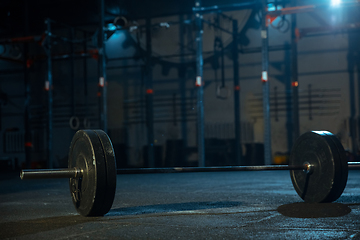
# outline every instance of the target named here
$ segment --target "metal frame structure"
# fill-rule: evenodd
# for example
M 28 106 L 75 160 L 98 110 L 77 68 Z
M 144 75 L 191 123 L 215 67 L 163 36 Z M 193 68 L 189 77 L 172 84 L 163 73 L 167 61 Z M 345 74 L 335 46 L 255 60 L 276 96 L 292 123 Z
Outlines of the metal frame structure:
M 199 88 L 198 93 L 198 112 L 197 123 L 198 129 L 197 133 L 198 149 L 198 157 L 199 167 L 205 167 L 204 148 L 204 133 L 203 129 L 204 125 L 203 100 L 202 77 L 203 66 L 202 51 L 202 34 L 203 30 L 202 25 L 202 14 L 205 13 L 246 9 L 261 6 L 258 1 L 249 2 L 219 6 L 205 7 L 201 7 L 200 2 L 196 0 L 193 10 L 196 18 L 197 34 L 197 47 L 196 51 L 197 57 L 196 59 L 197 63 L 197 73 L 196 86 Z M 233 64 L 234 72 L 233 70 L 234 84 L 234 114 L 235 136 L 235 161 L 237 164 L 241 164 L 242 160 L 241 135 L 240 119 L 240 94 L 239 71 L 239 66 L 238 57 L 239 51 L 237 46 L 238 34 L 238 25 L 237 20 L 232 20 L 233 27 L 232 31 L 233 45 Z M 267 102 L 265 99 L 264 104 L 266 104 L 266 116 L 268 116 L 268 121 L 265 121 L 265 128 L 267 128 L 265 139 L 268 139 L 265 144 L 265 164 L 271 164 L 271 154 L 270 155 L 270 160 L 267 156 L 269 151 L 271 152 L 270 123 L 269 90 L 267 80 L 264 84 L 264 93 L 267 93 Z M 267 73 L 268 58 L 263 57 L 263 68 L 266 68 Z M 265 52 L 263 47 L 263 54 L 268 55 L 267 44 Z M 266 24 L 264 17 L 264 24 Z M 264 7 L 264 13 L 266 10 Z
M 292 0 L 291 3 L 292 7 L 282 9 L 269 12 L 267 9 L 268 0 L 262 0 L 262 2 L 256 1 L 218 6 L 205 7 L 197 6 L 193 8 L 193 12 L 197 15 L 197 14 L 213 12 L 219 12 L 252 8 L 258 7 L 262 9 L 261 33 L 262 45 L 261 51 L 262 53 L 262 72 L 261 79 L 263 83 L 263 105 L 264 127 L 264 154 L 265 164 L 272 164 L 271 133 L 270 104 L 269 88 L 269 61 L 268 26 L 270 22 L 278 16 L 291 14 L 291 75 L 292 95 L 292 121 L 290 124 L 293 130 L 292 135 L 293 142 L 300 136 L 299 120 L 298 81 L 297 45 L 298 36 L 296 34 L 297 25 L 296 18 L 297 13 L 311 12 L 328 6 L 328 4 L 303 6 L 296 6 L 296 0 Z M 347 7 L 358 6 L 356 0 L 344 3 Z M 203 118 L 198 117 L 198 125 L 203 124 Z M 204 136 L 198 133 L 198 138 L 203 138 Z M 198 47 L 197 51 L 201 51 L 202 49 Z M 203 160 L 199 156 L 199 162 Z M 234 69 L 234 78 L 236 75 Z M 237 111 L 235 105 L 235 114 Z M 198 29 L 198 31 L 202 31 L 202 29 Z M 198 58 L 197 62 L 201 62 Z M 237 124 L 237 120 L 235 120 L 235 124 Z M 234 79 L 234 84 L 237 86 Z
M 298 60 L 297 47 L 297 40 L 296 36 L 297 22 L 297 15 L 292 13 L 291 18 L 291 71 L 292 93 L 292 118 L 291 129 L 293 129 L 292 137 L 292 141 L 295 142 L 295 141 L 300 135 L 299 112 L 299 101 L 298 78 L 298 65 L 297 58 Z M 296 6 L 296 0 L 293 0 L 292 6 Z
M 151 167 L 155 167 L 154 152 L 154 125 L 153 102 L 153 95 L 152 64 L 151 60 L 152 50 L 151 25 L 151 19 L 147 17 L 146 22 L 146 78 L 145 82 L 146 92 L 146 110 L 147 132 L 147 136 L 148 148 L 147 146 L 148 166 Z
M 48 168 L 53 168 L 53 156 L 52 152 L 53 146 L 53 88 L 52 67 L 52 62 L 51 41 L 51 22 L 49 18 L 45 21 L 47 28 L 46 34 L 47 36 L 47 49 L 46 53 L 47 57 L 47 82 L 45 83 L 46 89 L 48 92 L 48 133 L 47 137 L 48 149 Z
M 197 75 L 195 84 L 198 89 L 198 97 L 197 104 L 198 108 L 197 125 L 198 158 L 198 163 L 199 167 L 203 167 L 207 164 L 205 162 L 204 125 L 205 125 L 203 105 L 203 74 L 202 43 L 203 25 L 202 27 L 203 17 L 203 13 L 225 10 L 243 9 L 256 6 L 258 4 L 254 2 L 221 6 L 205 7 L 201 7 L 200 2 L 196 0 L 193 10 L 195 14 L 197 30 L 197 47 L 196 49 Z M 234 88 L 234 115 L 235 137 L 235 161 L 238 165 L 242 163 L 241 133 L 240 116 L 240 94 L 239 71 L 239 60 L 238 62 L 239 52 L 237 43 L 238 41 L 238 21 L 232 18 L 232 32 L 219 28 L 222 30 L 232 35 L 233 41 L 232 51 Z
M 301 30 L 297 28 L 297 23 L 296 14 L 301 13 L 305 13 L 328 7 L 328 4 L 311 5 L 303 6 L 297 6 L 297 0 L 292 0 L 291 3 L 292 7 L 285 8 L 267 13 L 268 22 L 274 17 L 291 14 L 291 73 L 292 95 L 292 116 L 293 142 L 300 136 L 299 105 L 299 100 L 298 64 L 297 60 L 298 56 L 297 49 L 297 43 L 299 39 L 309 33 L 324 31 L 338 31 L 343 29 L 350 30 L 360 28 L 360 23 L 352 24 L 347 24 L 335 27 L 333 26 L 320 27 L 306 28 Z M 350 136 L 352 144 L 352 151 L 355 151 L 358 147 L 356 143 L 356 135 L 355 110 L 355 95 L 353 86 L 354 82 L 353 75 L 350 75 L 350 92 L 349 96 L 350 104 L 350 117 L 349 122 L 350 132 Z M 342 7 L 360 7 L 359 2 L 355 1 L 342 2 Z
M 23 67 L 22 70 L 0 71 L 1 74 L 7 74 L 18 73 L 19 71 L 23 71 L 24 75 L 25 102 L 24 115 L 24 128 L 25 132 L 24 136 L 25 164 L 29 169 L 31 166 L 31 154 L 33 146 L 33 138 L 31 130 L 32 130 L 30 115 L 31 99 L 30 68 L 34 63 L 36 61 L 41 60 L 45 60 L 46 64 L 46 75 L 44 84 L 47 95 L 47 111 L 48 113 L 46 122 L 47 136 L 46 134 L 47 146 L 47 166 L 52 169 L 53 165 L 53 158 L 52 154 L 53 144 L 53 81 L 52 65 L 54 60 L 70 59 L 70 65 L 71 79 L 74 88 L 74 67 L 73 67 L 75 55 L 73 47 L 73 43 L 71 43 L 71 53 L 59 56 L 53 56 L 52 51 L 52 39 L 54 36 L 52 33 L 52 23 L 56 23 L 49 18 L 44 20 L 45 27 L 45 31 L 43 35 L 32 36 L 28 36 L 29 29 L 28 31 L 27 11 L 25 11 L 24 32 L 25 36 L 0 40 L 0 42 L 5 44 L 20 43 L 24 44 L 24 48 L 23 52 L 24 56 L 24 61 L 17 60 L 13 60 L 10 58 L 1 58 L 2 60 L 15 62 L 16 63 L 22 63 Z M 39 56 L 34 59 L 29 58 L 29 43 L 36 43 L 41 44 L 44 48 L 45 52 L 45 56 Z M 64 24 L 60 23 L 62 25 L 71 29 L 70 35 L 72 36 L 70 40 L 73 40 L 74 28 Z M 75 94 L 73 91 L 72 96 L 73 103 L 72 110 L 73 114 L 75 109 Z M 89 54 L 86 54 L 86 46 L 84 47 L 85 53 L 81 53 L 81 57 L 83 57 L 85 61 Z M 87 77 L 86 73 L 87 69 L 86 63 L 84 63 L 84 78 L 86 82 Z M 86 39 L 86 31 L 77 29 L 85 33 L 84 39 Z
M 242 163 L 242 156 L 241 137 L 241 132 L 240 99 L 240 93 L 239 70 L 239 61 L 238 40 L 238 21 L 233 19 L 232 23 L 233 27 L 232 31 L 233 39 L 233 67 L 234 89 L 234 114 L 235 136 L 235 161 L 237 165 L 241 165 Z
M 204 128 L 204 98 L 203 96 L 204 92 L 203 69 L 203 58 L 202 54 L 203 48 L 203 23 L 202 19 L 203 17 L 201 13 L 195 13 L 195 18 L 197 31 L 196 38 L 196 79 L 195 86 L 198 88 L 197 93 L 197 130 L 198 164 L 199 167 L 205 167 L 205 149 Z M 201 7 L 201 0 L 195 0 L 195 7 Z
M 262 50 L 262 77 L 261 79 L 263 83 L 262 89 L 263 93 L 263 105 L 264 127 L 264 160 L 265 164 L 271 164 L 272 162 L 271 136 L 271 129 L 270 106 L 270 89 L 268 73 L 269 73 L 269 49 L 268 51 L 269 44 L 268 39 L 269 35 L 266 16 L 267 12 L 267 0 L 262 0 L 262 13 L 261 28 Z
M 100 70 L 99 85 L 102 89 L 101 100 L 101 104 L 102 106 L 100 114 L 101 118 L 100 120 L 101 122 L 101 127 L 106 133 L 108 129 L 107 124 L 107 89 L 106 60 L 106 50 L 105 48 L 106 34 L 104 30 L 105 20 L 105 0 L 100 0 L 100 21 L 99 32 L 100 36 L 99 47 L 99 60 L 100 58 L 99 64 Z
M 269 59 L 268 52 L 269 52 L 268 39 L 268 16 L 278 16 L 288 14 L 292 14 L 291 19 L 291 42 L 292 64 L 291 72 L 292 76 L 291 80 L 293 88 L 292 94 L 293 104 L 292 118 L 293 140 L 299 136 L 298 74 L 297 67 L 297 37 L 295 33 L 296 25 L 296 13 L 313 11 L 317 6 L 308 6 L 296 7 L 296 0 L 291 1 L 294 7 L 272 12 L 267 12 L 267 0 L 246 2 L 244 3 L 219 6 L 205 7 L 201 6 L 201 0 L 195 0 L 195 6 L 193 10 L 197 32 L 196 40 L 197 44 L 196 53 L 196 79 L 195 84 L 197 88 L 197 129 L 198 163 L 199 167 L 205 166 L 204 113 L 203 47 L 203 14 L 213 12 L 236 10 L 261 7 L 263 16 L 262 21 L 261 33 L 262 43 L 262 63 L 263 101 L 264 127 L 265 164 L 271 164 L 271 129 L 268 69 Z M 149 167 L 154 167 L 154 132 L 153 109 L 152 73 L 151 54 L 151 21 L 149 17 L 146 23 L 146 77 L 146 104 L 148 139 L 148 151 Z M 102 90 L 101 99 L 101 127 L 106 133 L 107 129 L 107 92 L 106 57 L 105 50 L 106 32 L 104 31 L 105 17 L 105 7 L 104 0 L 99 0 L 100 8 L 100 32 L 99 53 L 100 59 L 99 64 L 100 74 L 99 84 Z M 53 158 L 52 154 L 53 142 L 53 135 L 52 131 L 53 125 L 53 89 L 52 66 L 51 43 L 51 19 L 45 20 L 47 40 L 46 41 L 47 47 L 46 51 L 47 61 L 47 77 L 46 81 L 48 93 L 48 120 L 47 125 L 48 133 L 47 137 L 48 147 L 48 167 L 53 168 Z M 240 111 L 240 96 L 238 51 L 237 44 L 233 44 L 234 80 L 234 113 L 236 145 L 241 146 Z M 237 43 L 237 21 L 233 19 L 233 42 Z M 29 87 L 25 75 L 26 97 L 26 109 L 28 112 L 29 92 Z M 241 164 L 241 147 L 236 147 L 236 163 Z M 73 46 L 70 58 L 73 66 L 74 57 Z M 73 67 L 71 70 L 71 77 L 74 78 Z M 29 113 L 25 113 L 26 120 Z
M 47 91 L 48 99 L 47 139 L 48 148 L 47 151 L 47 162 L 48 168 L 53 168 L 53 152 L 52 154 L 53 146 L 53 83 L 52 62 L 54 58 L 51 51 L 52 45 L 52 29 L 51 24 L 53 21 L 49 18 L 45 20 L 46 29 L 45 33 L 46 37 L 46 42 L 45 46 L 47 69 L 47 75 L 45 83 L 45 90 Z M 100 124 L 104 131 L 107 129 L 107 118 L 106 114 L 107 110 L 106 91 L 106 71 L 101 71 L 106 69 L 106 58 L 105 54 L 100 54 L 105 52 L 105 45 L 103 41 L 99 44 L 104 47 L 99 51 L 100 59 L 100 74 L 101 72 L 100 83 L 103 79 L 102 92 L 102 100 L 101 102 L 103 107 L 101 108 L 100 117 L 101 119 Z M 73 90 L 75 86 L 74 67 L 74 49 L 73 42 L 71 42 L 71 51 L 70 55 L 64 55 L 57 59 L 63 59 L 70 58 L 70 75 Z M 75 99 L 75 92 L 76 91 L 72 90 L 72 112 L 74 116 L 76 104 Z M 84 68 L 84 73 L 85 83 L 86 83 L 87 75 L 86 54 L 82 55 L 85 57 Z M 69 26 L 65 26 L 70 28 L 71 40 L 73 40 L 74 34 L 74 29 Z M 87 83 L 85 86 L 85 95 L 87 95 Z M 84 48 L 86 53 L 86 43 L 84 41 Z M 103 33 L 104 39 L 106 39 L 106 35 Z M 87 33 L 84 31 L 85 37 Z

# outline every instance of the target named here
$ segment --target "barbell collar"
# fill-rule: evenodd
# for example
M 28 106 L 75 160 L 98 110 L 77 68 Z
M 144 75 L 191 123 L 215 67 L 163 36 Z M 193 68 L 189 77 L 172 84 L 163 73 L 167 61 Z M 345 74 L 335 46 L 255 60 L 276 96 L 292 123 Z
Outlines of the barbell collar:
M 83 174 L 83 170 L 75 168 L 71 169 L 68 168 L 64 169 L 50 169 L 26 170 L 22 170 L 20 173 L 20 178 L 23 179 L 36 179 L 57 178 L 80 178 Z

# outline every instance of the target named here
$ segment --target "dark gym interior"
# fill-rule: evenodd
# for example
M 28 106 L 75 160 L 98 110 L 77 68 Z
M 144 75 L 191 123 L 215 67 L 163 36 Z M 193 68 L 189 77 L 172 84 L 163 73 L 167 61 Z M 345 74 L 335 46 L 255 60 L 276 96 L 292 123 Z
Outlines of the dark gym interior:
M 356 0 L 222 0 L 145 1 L 101 0 L 76 1 L 62 0 L 1 0 L 0 8 L 0 239 L 222 239 L 360 239 L 360 141 L 360 3 Z M 81 204 L 93 207 L 86 199 L 85 191 L 94 191 L 94 206 L 107 202 L 109 208 L 101 214 L 83 214 Z M 34 173 L 48 169 L 58 179 L 42 179 Z M 22 169 L 29 169 L 24 178 L 19 177 Z M 51 169 L 69 169 L 55 174 Z M 315 201 L 318 194 L 329 194 Z M 97 159 L 100 150 L 105 154 Z

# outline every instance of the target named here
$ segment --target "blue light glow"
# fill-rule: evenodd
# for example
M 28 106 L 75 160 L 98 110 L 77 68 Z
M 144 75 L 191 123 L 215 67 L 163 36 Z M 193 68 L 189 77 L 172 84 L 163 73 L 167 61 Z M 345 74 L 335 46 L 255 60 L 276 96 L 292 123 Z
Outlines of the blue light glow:
M 271 11 L 275 11 L 276 9 L 275 5 L 271 3 L 269 3 L 267 7 L 269 8 L 266 10 Z
M 333 7 L 337 7 L 341 4 L 341 0 L 331 0 L 331 6 Z
M 108 30 L 110 31 L 114 31 L 118 28 L 112 23 L 111 23 L 107 25 Z
M 275 4 L 271 3 L 270 2 L 267 6 L 267 11 L 270 11 L 268 12 L 273 11 L 274 11 L 282 9 L 282 6 L 278 5 L 276 6 Z
M 116 31 L 114 34 L 113 33 L 109 39 L 111 39 L 111 41 L 123 41 L 125 38 L 125 36 L 123 32 L 121 31 Z M 118 44 L 117 42 L 116 44 Z

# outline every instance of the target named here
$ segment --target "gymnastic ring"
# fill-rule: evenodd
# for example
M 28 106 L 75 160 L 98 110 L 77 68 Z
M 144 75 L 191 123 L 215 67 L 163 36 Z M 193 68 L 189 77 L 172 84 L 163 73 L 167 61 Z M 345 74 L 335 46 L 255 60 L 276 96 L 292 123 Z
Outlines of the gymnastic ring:
M 229 87 L 218 85 L 216 90 L 216 94 L 217 98 L 223 99 L 227 99 L 229 98 L 231 93 L 228 88 Z M 226 95 L 225 96 L 221 96 L 221 91 L 223 89 L 226 91 Z
M 70 128 L 74 130 L 77 130 L 79 128 L 80 122 L 78 117 L 74 116 L 72 116 L 69 121 Z M 74 125 L 74 121 L 75 119 L 75 123 Z

